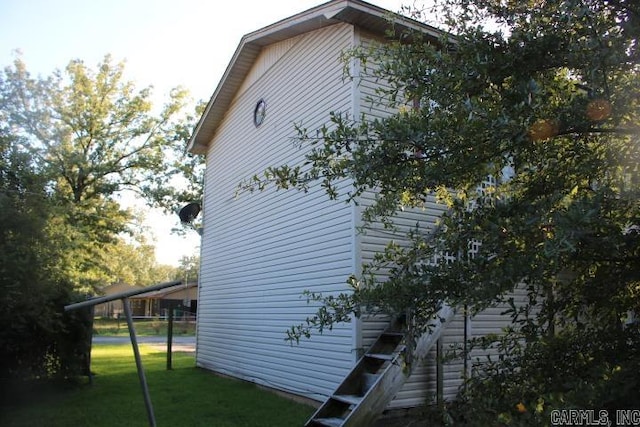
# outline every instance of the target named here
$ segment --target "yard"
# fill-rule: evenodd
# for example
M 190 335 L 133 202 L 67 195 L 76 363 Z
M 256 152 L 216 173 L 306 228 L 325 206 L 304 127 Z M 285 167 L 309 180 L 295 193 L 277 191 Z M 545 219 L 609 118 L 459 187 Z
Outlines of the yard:
M 315 409 L 309 406 L 294 402 L 258 388 L 252 384 L 220 377 L 195 367 L 194 357 L 186 353 L 174 353 L 173 358 L 173 370 L 166 371 L 166 353 L 157 351 L 152 347 L 144 345 L 140 348 L 158 426 L 207 426 L 228 427 L 273 426 L 302 426 Z M 92 385 L 67 386 L 63 388 L 45 387 L 15 387 L 11 390 L 3 390 L 4 395 L 0 403 L 0 425 L 5 427 L 16 426 L 34 427 L 39 426 L 144 426 L 148 424 L 143 398 L 130 345 L 94 345 L 92 353 L 92 370 L 95 374 Z
M 107 336 L 129 336 L 127 324 L 125 319 L 108 319 L 96 318 L 93 323 L 93 331 L 94 335 Z M 134 321 L 135 330 L 138 336 L 162 335 L 166 336 L 168 323 L 166 319 L 160 318 L 142 319 Z M 174 320 L 173 331 L 173 335 L 195 335 L 196 320 L 184 321 L 186 320 Z

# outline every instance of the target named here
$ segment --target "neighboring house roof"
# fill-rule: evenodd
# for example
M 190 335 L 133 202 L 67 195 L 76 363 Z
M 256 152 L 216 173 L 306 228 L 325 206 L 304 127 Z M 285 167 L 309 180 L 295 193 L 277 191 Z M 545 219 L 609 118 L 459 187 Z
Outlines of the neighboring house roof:
M 136 285 L 132 285 L 125 283 L 119 282 L 100 288 L 99 291 L 101 295 L 112 295 L 126 291 L 143 289 L 143 287 Z
M 191 282 L 186 284 L 182 284 L 159 290 L 136 295 L 131 297 L 131 299 L 183 299 L 187 295 L 191 299 L 197 299 L 197 282 Z M 196 290 L 195 294 L 192 290 Z M 184 293 L 188 290 L 187 294 Z
M 333 0 L 243 36 L 235 52 L 194 131 L 188 145 L 188 151 L 197 154 L 204 154 L 219 125 L 222 121 L 233 99 L 263 47 L 308 32 L 339 23 L 353 24 L 374 34 L 384 36 L 391 27 L 390 18 L 397 33 L 409 30 L 417 30 L 436 39 L 443 34 L 441 30 L 396 14 L 392 14 L 387 10 L 359 0 Z

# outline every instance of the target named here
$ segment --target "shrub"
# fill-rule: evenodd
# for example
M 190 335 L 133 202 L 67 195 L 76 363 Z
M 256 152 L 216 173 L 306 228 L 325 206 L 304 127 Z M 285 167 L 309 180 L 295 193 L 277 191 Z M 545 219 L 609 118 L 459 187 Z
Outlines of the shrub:
M 596 417 L 600 410 L 609 410 L 609 419 L 614 420 L 616 409 L 640 408 L 640 396 L 636 393 L 640 386 L 640 325 L 636 323 L 619 330 L 615 337 L 610 328 L 605 331 L 591 328 L 563 330 L 555 335 L 528 342 L 522 342 L 513 335 L 506 335 L 497 342 L 503 356 L 497 360 L 488 360 L 476 366 L 473 375 L 460 395 L 460 399 L 450 410 L 451 416 L 459 423 L 475 425 L 512 425 L 516 426 L 549 425 L 552 410 L 563 409 L 584 409 L 595 410 Z

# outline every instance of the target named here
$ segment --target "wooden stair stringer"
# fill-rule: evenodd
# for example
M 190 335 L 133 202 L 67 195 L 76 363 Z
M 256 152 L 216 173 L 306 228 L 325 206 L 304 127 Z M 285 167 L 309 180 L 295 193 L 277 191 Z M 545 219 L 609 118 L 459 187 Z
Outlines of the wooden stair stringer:
M 404 335 L 392 330 L 393 323 L 378 338 L 371 348 L 357 363 L 334 392 L 313 415 L 304 426 L 310 427 L 317 426 L 362 427 L 371 425 L 393 399 L 411 375 L 411 365 L 405 365 L 403 354 L 406 348 L 404 342 Z M 432 322 L 430 330 L 419 338 L 412 353 L 412 360 L 419 361 L 423 359 L 440 337 L 456 312 L 450 307 L 444 304 L 437 314 L 437 319 Z M 393 335 L 402 337 L 392 351 L 380 354 L 380 349 L 385 347 L 383 341 Z M 371 374 L 371 364 L 380 363 L 380 371 Z M 366 386 L 361 396 L 354 396 L 352 391 Z M 376 378 L 372 382 L 371 377 Z M 343 392 L 348 389 L 348 393 Z

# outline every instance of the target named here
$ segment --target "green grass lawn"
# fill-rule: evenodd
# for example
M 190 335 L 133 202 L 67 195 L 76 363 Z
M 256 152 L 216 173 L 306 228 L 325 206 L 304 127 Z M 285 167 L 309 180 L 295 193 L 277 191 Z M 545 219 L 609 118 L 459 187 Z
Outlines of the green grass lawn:
M 117 319 L 95 319 L 93 323 L 93 331 L 94 335 L 107 336 L 129 336 L 127 323 L 125 319 L 115 320 Z M 136 335 L 141 336 L 150 336 L 154 335 L 167 336 L 167 320 L 154 319 L 152 320 L 138 320 L 134 321 L 134 326 L 136 331 Z M 183 322 L 185 321 L 174 321 L 173 330 L 173 335 L 195 335 L 195 321 Z
M 303 425 L 314 409 L 309 406 L 293 402 L 245 382 L 219 377 L 195 367 L 194 357 L 184 353 L 173 353 L 173 370 L 166 371 L 166 353 L 142 345 L 141 352 L 158 427 L 205 426 L 225 427 L 244 426 L 278 427 Z M 94 345 L 92 353 L 92 371 L 96 374 L 92 385 L 68 386 L 64 388 L 43 387 L 21 390 L 17 388 L 0 402 L 0 426 L 6 427 L 15 426 L 35 427 L 46 426 L 74 427 L 91 426 L 147 426 L 148 422 L 143 398 L 130 345 Z

